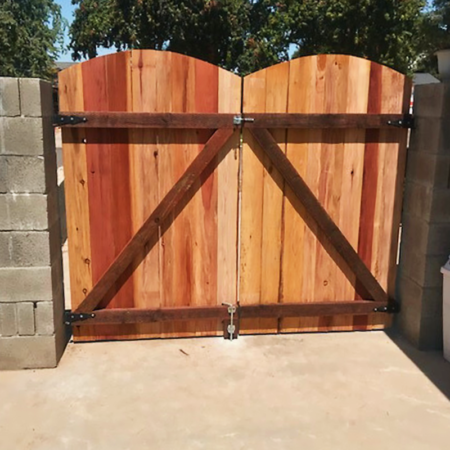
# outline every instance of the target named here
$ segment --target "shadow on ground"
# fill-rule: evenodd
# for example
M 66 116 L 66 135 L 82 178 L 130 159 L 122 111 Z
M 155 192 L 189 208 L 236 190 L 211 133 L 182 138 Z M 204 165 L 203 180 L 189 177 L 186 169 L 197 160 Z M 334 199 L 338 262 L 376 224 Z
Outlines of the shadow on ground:
M 443 357 L 442 351 L 421 351 L 411 345 L 396 329 L 386 331 L 388 336 L 398 347 L 421 371 L 449 400 L 450 398 L 450 363 L 446 361 Z

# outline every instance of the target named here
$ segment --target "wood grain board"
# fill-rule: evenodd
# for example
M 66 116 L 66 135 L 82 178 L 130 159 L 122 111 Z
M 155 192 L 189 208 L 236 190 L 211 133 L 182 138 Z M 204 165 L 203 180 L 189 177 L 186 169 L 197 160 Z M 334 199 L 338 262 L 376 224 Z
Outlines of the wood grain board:
M 241 151 L 239 128 L 180 205 L 175 208 L 100 304 L 108 310 L 215 307 L 225 302 L 253 305 L 336 302 L 346 299 L 362 300 L 355 291 L 355 278 L 326 239 L 250 133 L 244 127 Z M 272 66 L 242 79 L 234 74 L 194 58 L 169 52 L 134 50 L 96 58 L 60 72 L 60 112 L 209 113 L 240 114 L 243 91 L 242 111 L 249 117 L 253 113 L 297 113 L 301 114 L 366 113 L 407 114 L 411 84 L 404 75 L 369 61 L 345 55 L 322 55 L 305 57 Z M 186 170 L 214 132 L 206 126 L 198 129 L 162 128 L 64 128 L 63 144 L 72 301 L 72 309 L 76 309 L 128 242 Z M 406 129 L 365 129 L 358 126 L 354 128 L 269 129 L 275 141 L 378 280 L 392 297 L 406 147 Z M 74 335 L 76 341 L 217 335 L 224 331 L 218 318 L 155 323 L 111 323 L 75 326 Z M 263 333 L 384 328 L 388 323 L 387 314 L 337 315 L 309 317 L 250 317 L 241 321 L 240 333 Z
M 402 183 L 404 170 L 406 129 L 377 130 L 349 129 L 344 130 L 332 129 L 288 129 L 284 138 L 278 131 L 272 130 L 274 138 L 325 209 L 363 259 L 384 289 L 388 289 L 392 297 L 395 277 L 395 252 L 393 248 L 397 242 Z M 263 298 L 262 279 L 265 285 L 279 284 L 278 302 L 306 302 L 339 301 L 343 298 L 359 298 L 355 291 L 355 278 L 318 229 L 302 205 L 292 194 L 290 188 L 279 182 L 279 173 L 267 165 L 256 178 L 257 163 L 254 155 L 260 155 L 261 150 L 248 133 L 244 133 L 244 147 L 242 191 L 243 212 L 242 216 L 241 267 L 240 300 L 242 304 L 274 302 L 277 297 Z M 319 55 L 292 60 L 247 76 L 244 80 L 244 113 L 249 117 L 258 112 L 317 113 L 407 113 L 410 93 L 410 82 L 404 75 L 370 61 L 346 55 Z M 379 314 L 360 316 L 325 316 L 282 319 L 279 324 L 279 332 L 322 331 L 382 328 L 390 322 L 388 316 Z M 268 217 L 277 228 L 281 222 L 281 233 L 268 242 L 261 238 L 265 231 L 264 217 Z M 284 190 L 284 195 L 277 200 L 283 206 L 265 205 L 265 197 L 274 198 Z M 268 81 L 277 70 L 276 93 Z M 272 263 L 268 268 L 262 261 L 270 256 Z M 280 236 L 281 242 L 277 249 L 272 245 Z M 277 95 L 277 107 L 272 102 L 273 95 Z M 271 185 L 264 181 L 269 177 L 275 182 Z M 269 331 L 260 326 L 259 332 Z

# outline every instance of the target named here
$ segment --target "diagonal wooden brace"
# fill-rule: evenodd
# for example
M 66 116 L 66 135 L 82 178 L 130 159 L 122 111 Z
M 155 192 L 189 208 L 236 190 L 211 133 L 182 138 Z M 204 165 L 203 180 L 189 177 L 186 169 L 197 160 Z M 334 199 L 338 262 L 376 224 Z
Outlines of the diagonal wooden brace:
M 254 128 L 249 130 L 291 189 L 294 194 L 303 205 L 310 216 L 317 224 L 333 247 L 343 259 L 354 273 L 357 279 L 373 300 L 387 303 L 389 298 L 387 294 L 364 263 L 347 239 L 331 218 L 292 164 L 280 148 L 268 130 L 263 128 L 259 129 Z
M 216 131 L 207 142 L 202 150 L 190 165 L 182 176 L 166 195 L 142 226 L 125 246 L 76 310 L 75 313 L 84 313 L 93 311 L 119 278 L 133 261 L 137 254 L 157 231 L 162 223 L 183 199 L 185 195 L 208 166 L 215 158 L 234 132 L 232 128 L 221 128 Z

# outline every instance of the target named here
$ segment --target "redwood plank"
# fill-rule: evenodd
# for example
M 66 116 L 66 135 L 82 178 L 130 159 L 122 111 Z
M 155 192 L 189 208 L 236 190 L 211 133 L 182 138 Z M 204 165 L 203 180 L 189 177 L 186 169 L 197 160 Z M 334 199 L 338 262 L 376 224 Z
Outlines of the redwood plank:
M 297 197 L 302 203 L 311 217 L 317 224 L 338 253 L 344 260 L 360 281 L 363 287 L 372 298 L 374 300 L 387 303 L 388 299 L 386 293 L 379 284 L 362 261 L 351 245 L 327 213 L 301 177 L 283 153 L 269 132 L 269 131 L 261 129 L 255 129 L 251 132 L 261 146 Z
M 172 213 L 174 209 L 183 199 L 185 195 L 194 184 L 197 179 L 214 159 L 220 150 L 233 133 L 232 129 L 221 129 L 216 131 L 206 144 L 203 150 L 194 160 L 184 174 L 168 193 L 139 230 L 132 238 L 122 250 L 102 276 L 77 309 L 77 312 L 90 312 L 96 308 L 114 284 L 132 262 L 138 252 L 148 241 L 157 230 L 160 224 Z

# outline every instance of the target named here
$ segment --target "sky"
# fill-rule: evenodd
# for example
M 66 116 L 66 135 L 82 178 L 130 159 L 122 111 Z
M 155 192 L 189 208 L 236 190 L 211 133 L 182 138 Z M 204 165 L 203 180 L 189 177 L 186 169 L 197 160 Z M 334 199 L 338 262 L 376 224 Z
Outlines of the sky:
M 73 5 L 71 0 L 54 0 L 57 4 L 61 5 L 62 9 L 62 14 L 65 19 L 70 23 L 72 22 L 73 18 L 73 13 L 76 7 Z M 57 61 L 67 62 L 71 62 L 72 60 L 70 51 L 66 51 L 61 53 Z M 98 54 L 102 55 L 115 52 L 115 48 L 109 49 L 102 48 L 98 50 Z M 66 48 L 69 43 L 68 30 L 66 30 L 65 37 L 65 44 Z

